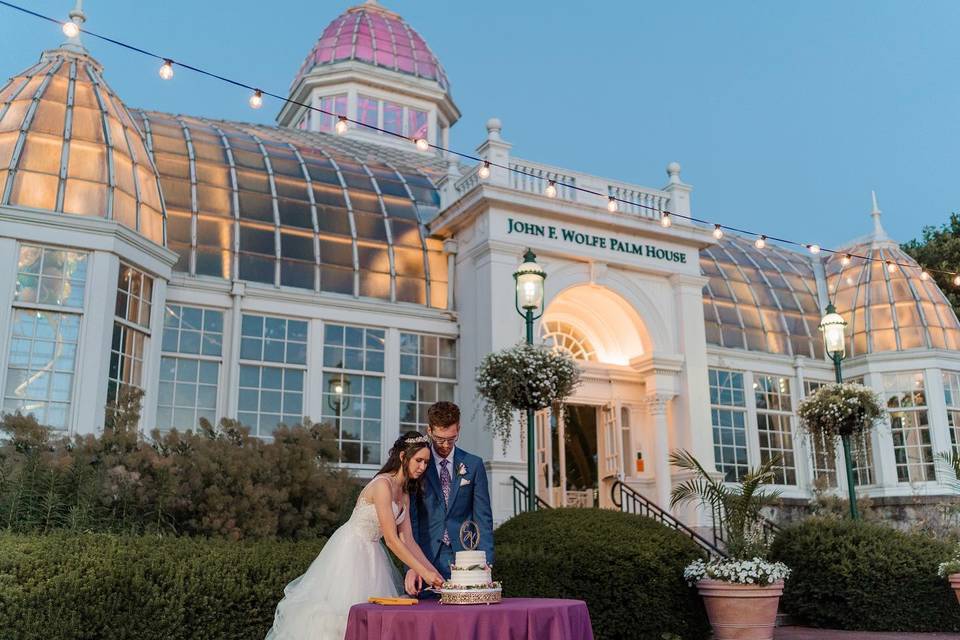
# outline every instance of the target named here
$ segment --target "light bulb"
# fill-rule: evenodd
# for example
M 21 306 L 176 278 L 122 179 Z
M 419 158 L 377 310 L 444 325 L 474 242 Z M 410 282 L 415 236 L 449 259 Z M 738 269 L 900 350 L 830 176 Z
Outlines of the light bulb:
M 490 176 L 490 165 L 488 161 L 484 161 L 483 165 L 479 168 L 478 173 L 480 179 L 487 180 Z
M 336 384 L 334 387 L 334 392 L 337 394 L 342 394 L 343 390 L 343 388 L 341 384 Z
M 848 254 L 846 254 L 842 257 L 841 262 L 842 266 L 846 266 L 850 264 L 851 262 L 851 256 Z
M 612 196 L 608 196 L 607 209 L 611 212 L 616 212 L 618 208 L 617 202 Z
M 887 266 L 887 269 L 889 273 L 893 274 L 896 270 L 897 265 L 891 261 L 887 260 L 886 262 Z
M 262 94 L 261 90 L 257 89 L 250 97 L 248 102 L 250 107 L 254 109 L 260 109 L 263 104 Z
M 925 281 L 929 279 L 930 276 L 929 275 L 927 271 L 923 270 L 920 275 L 921 279 Z
M 418 150 L 423 151 L 429 151 L 430 148 L 429 143 L 425 138 L 418 138 L 414 141 Z
M 715 224 L 715 228 L 713 232 L 713 237 L 718 240 L 723 239 L 724 233 L 720 224 Z
M 79 26 L 75 23 L 71 21 L 67 21 L 62 24 L 62 30 L 65 36 L 69 38 L 75 38 L 79 34 L 80 30 Z
M 811 245 L 807 245 L 807 247 L 810 252 L 810 253 L 815 255 L 820 253 L 821 249 L 819 245 L 815 244 L 809 244 Z
M 345 116 L 339 116 L 337 121 L 335 125 L 335 130 L 337 134 L 343 135 L 348 131 L 349 127 L 349 122 Z
M 535 283 L 531 282 L 526 282 L 523 284 L 524 296 L 528 299 L 535 297 L 536 291 L 536 287 Z
M 663 212 L 661 219 L 661 226 L 665 228 L 670 227 L 672 224 L 671 215 L 667 212 Z
M 960 286 L 960 274 L 959 274 L 955 276 L 953 280 L 954 285 Z
M 765 248 L 766 244 L 766 235 L 761 235 L 756 239 L 754 244 L 757 249 L 761 249 Z
M 554 180 L 550 180 L 544 190 L 544 194 L 549 198 L 555 198 L 557 195 L 557 191 Z
M 159 74 L 162 79 L 167 80 L 172 79 L 174 75 L 173 64 L 171 60 L 165 60 L 159 70 Z

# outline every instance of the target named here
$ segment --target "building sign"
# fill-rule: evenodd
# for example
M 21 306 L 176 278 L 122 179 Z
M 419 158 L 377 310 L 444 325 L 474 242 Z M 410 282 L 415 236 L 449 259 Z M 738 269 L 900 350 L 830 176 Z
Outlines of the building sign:
M 561 240 L 575 245 L 609 250 L 615 252 L 636 255 L 670 262 L 687 263 L 685 252 L 667 249 L 648 243 L 638 243 L 627 237 L 611 235 L 598 235 L 591 233 L 587 233 L 571 228 L 527 222 L 508 217 L 508 234 L 519 234 Z

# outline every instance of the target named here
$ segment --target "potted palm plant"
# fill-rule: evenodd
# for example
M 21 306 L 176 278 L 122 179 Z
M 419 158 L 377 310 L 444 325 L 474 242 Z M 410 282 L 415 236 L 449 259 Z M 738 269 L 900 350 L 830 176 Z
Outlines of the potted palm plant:
M 943 475 L 947 476 L 947 482 L 955 492 L 960 492 L 960 453 L 952 449 L 949 453 L 943 452 L 937 455 L 938 461 L 945 467 Z M 951 560 L 940 563 L 938 567 L 938 575 L 948 580 L 955 595 L 960 603 L 960 545 L 958 545 Z
M 672 452 L 670 460 L 672 465 L 694 473 L 693 477 L 675 486 L 671 494 L 671 508 L 693 502 L 709 507 L 720 521 L 719 525 L 726 533 L 727 557 L 695 561 L 685 569 L 684 576 L 691 586 L 696 585 L 703 600 L 716 640 L 771 640 L 784 581 L 791 571 L 782 563 L 767 560 L 769 544 L 764 535 L 761 509 L 779 499 L 780 491 L 768 491 L 763 488 L 772 482 L 779 458 L 775 457 L 745 475 L 739 485 L 728 485 L 707 472 L 698 460 L 686 450 Z

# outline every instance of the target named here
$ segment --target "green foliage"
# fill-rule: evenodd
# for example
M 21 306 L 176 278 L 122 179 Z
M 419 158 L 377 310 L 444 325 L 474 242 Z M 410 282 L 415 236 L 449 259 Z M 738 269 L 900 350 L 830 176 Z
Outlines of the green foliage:
M 709 628 L 699 595 L 684 583 L 683 567 L 703 555 L 699 547 L 688 538 L 648 518 L 614 511 L 590 509 L 554 509 L 525 513 L 509 520 L 495 531 L 495 550 L 494 580 L 502 582 L 507 597 L 545 597 L 582 599 L 588 603 L 595 636 L 598 640 L 643 639 L 658 640 L 668 633 L 684 639 L 707 638 Z
M 902 245 L 902 249 L 927 269 L 943 270 L 955 273 L 960 270 L 960 213 L 951 213 L 948 222 L 939 227 L 933 226 L 925 226 L 922 231 L 922 239 L 915 239 Z M 947 297 L 955 312 L 960 316 L 960 296 L 952 282 L 952 277 L 949 273 L 931 272 L 932 277 Z
M 712 477 L 692 454 L 684 450 L 671 452 L 670 461 L 673 466 L 696 473 L 695 477 L 677 484 L 671 492 L 671 508 L 691 502 L 698 502 L 711 508 L 713 514 L 717 514 L 726 533 L 727 552 L 732 559 L 767 558 L 767 545 L 763 535 L 761 509 L 774 504 L 779 499 L 780 491 L 763 491 L 762 487 L 774 481 L 774 468 L 781 463 L 781 458 L 776 456 L 745 474 L 739 486 L 730 486 Z
M 843 435 L 852 436 L 856 442 L 854 450 L 865 450 L 869 431 L 887 415 L 878 395 L 871 388 L 855 383 L 831 383 L 822 386 L 801 402 L 798 408 L 798 415 L 802 429 L 813 440 L 817 447 L 828 460 L 833 458 L 837 441 Z
M 773 543 L 770 556 L 792 567 L 791 579 L 786 582 L 781 608 L 803 623 L 826 628 L 879 631 L 960 631 L 960 609 L 948 584 L 937 575 L 938 564 L 951 555 L 953 545 L 922 534 L 901 532 L 882 525 L 860 521 L 812 518 L 782 531 Z
M 269 443 L 250 437 L 248 430 L 235 421 L 224 420 L 216 428 L 203 420 L 197 432 L 154 432 L 148 440 L 136 431 L 139 396 L 122 394 L 116 406 L 108 410 L 106 427 L 100 436 L 55 437 L 31 417 L 7 414 L 0 423 L 0 430 L 6 437 L 0 444 L 0 531 L 42 533 L 58 530 L 214 536 L 236 539 L 251 538 L 297 539 L 329 535 L 347 514 L 356 490 L 348 473 L 331 465 L 337 454 L 335 439 L 329 429 L 313 424 L 278 428 Z
M 64 640 L 104 638 L 146 640 L 262 640 L 273 621 L 274 610 L 287 583 L 304 572 L 324 544 L 320 539 L 297 542 L 239 542 L 209 539 L 60 533 L 42 536 L 0 535 L 0 636 L 28 640 Z

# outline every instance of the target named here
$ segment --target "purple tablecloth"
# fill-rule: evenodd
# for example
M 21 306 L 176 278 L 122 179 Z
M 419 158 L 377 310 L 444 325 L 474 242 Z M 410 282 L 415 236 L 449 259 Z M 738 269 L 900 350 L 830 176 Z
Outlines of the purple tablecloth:
M 441 605 L 436 601 L 424 601 L 412 606 L 388 606 L 369 604 L 359 604 L 352 607 L 349 614 L 345 640 L 593 640 L 593 635 L 588 610 L 584 601 L 552 599 L 506 598 L 501 603 L 493 605 Z

